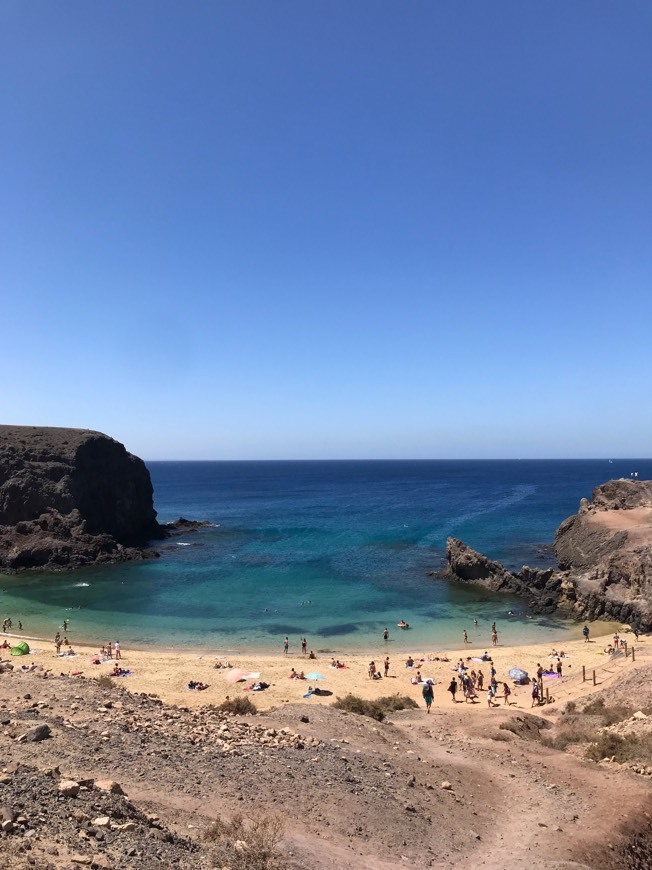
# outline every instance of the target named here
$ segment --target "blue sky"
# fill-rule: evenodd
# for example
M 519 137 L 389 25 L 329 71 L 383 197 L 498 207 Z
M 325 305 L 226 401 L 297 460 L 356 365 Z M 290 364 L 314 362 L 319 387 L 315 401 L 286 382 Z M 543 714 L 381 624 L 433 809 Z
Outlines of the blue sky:
M 652 6 L 647 2 L 382 2 L 262 2 L 7 0 L 0 6 L 1 117 L 0 270 L 3 340 L 2 423 L 88 427 L 109 433 L 145 459 L 183 458 L 496 457 L 649 456 L 652 431 L 650 319 L 652 314 Z

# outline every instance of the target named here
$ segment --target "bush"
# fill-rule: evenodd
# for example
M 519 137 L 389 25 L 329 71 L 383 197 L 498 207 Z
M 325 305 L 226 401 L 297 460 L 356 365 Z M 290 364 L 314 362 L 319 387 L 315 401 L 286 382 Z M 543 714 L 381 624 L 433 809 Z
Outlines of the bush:
M 343 698 L 336 700 L 333 705 L 334 708 L 370 717 L 378 721 L 383 721 L 386 714 L 400 710 L 418 708 L 418 704 L 411 697 L 397 695 L 385 696 L 370 701 L 349 693 Z
M 614 760 L 620 763 L 629 762 L 636 762 L 649 766 L 652 762 L 652 734 L 644 734 L 640 735 L 630 734 L 623 736 L 608 732 L 600 734 L 592 745 L 587 748 L 586 757 L 596 761 L 606 758 L 614 757 Z
M 214 866 L 221 868 L 227 866 L 233 870 L 278 870 L 283 866 L 277 848 L 282 835 L 282 822 L 277 816 L 263 816 L 254 820 L 246 820 L 239 813 L 229 821 L 218 819 L 204 831 L 204 841 L 210 844 Z
M 106 674 L 103 674 L 95 678 L 95 682 L 102 688 L 107 689 L 111 689 L 116 687 L 116 684 L 112 678 Z
M 576 717 L 568 717 L 557 729 L 554 736 L 541 738 L 544 745 L 554 749 L 564 750 L 571 744 L 590 742 L 595 739 L 596 730 L 594 726 Z
M 212 709 L 222 713 L 227 713 L 235 715 L 253 715 L 257 713 L 257 709 L 254 703 L 247 697 L 239 697 L 232 699 L 226 700 Z

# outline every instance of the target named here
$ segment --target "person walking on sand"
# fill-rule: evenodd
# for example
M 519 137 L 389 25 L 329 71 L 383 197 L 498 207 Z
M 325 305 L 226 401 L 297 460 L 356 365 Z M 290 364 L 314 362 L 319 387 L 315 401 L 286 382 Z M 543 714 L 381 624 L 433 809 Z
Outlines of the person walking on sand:
M 468 644 L 469 643 L 467 631 L 465 629 L 463 632 L 463 640 L 464 644 Z
M 422 694 L 425 702 L 428 714 L 429 714 L 434 698 L 434 689 L 431 681 L 427 680 L 422 689 Z
M 384 675 L 387 679 L 390 666 L 390 661 L 389 657 L 386 657 L 384 661 Z
M 503 691 L 504 705 L 509 705 L 510 703 L 509 698 L 511 694 L 511 691 L 506 681 L 503 685 Z
M 484 679 L 484 675 L 481 669 L 478 669 L 477 678 L 477 687 L 479 691 L 483 690 Z
M 556 666 L 556 671 L 559 679 L 562 680 L 562 663 L 560 658 L 558 656 Z
M 582 632 L 585 640 L 585 644 L 589 642 L 589 635 L 590 633 L 588 625 L 585 625 Z
M 284 640 L 283 648 L 284 650 L 284 654 L 288 656 L 289 646 L 289 638 L 286 636 Z
M 493 703 L 494 694 L 492 690 L 492 687 L 490 686 L 487 691 L 487 697 L 488 707 L 491 708 L 495 706 L 494 701 Z
M 492 644 L 494 647 L 497 646 L 498 640 L 498 634 L 496 630 L 493 630 L 492 635 Z
M 531 707 L 538 706 L 539 704 L 539 685 L 537 681 L 533 681 L 531 694 L 532 698 L 532 702 Z
M 455 678 L 452 678 L 451 682 L 447 690 L 451 693 L 453 703 L 457 702 L 456 701 L 457 681 Z

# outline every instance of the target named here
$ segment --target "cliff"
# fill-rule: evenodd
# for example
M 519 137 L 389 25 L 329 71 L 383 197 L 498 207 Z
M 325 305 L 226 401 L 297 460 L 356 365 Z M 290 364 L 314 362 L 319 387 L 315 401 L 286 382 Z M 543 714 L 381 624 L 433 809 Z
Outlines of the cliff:
M 165 536 L 156 519 L 150 475 L 143 461 L 129 453 L 122 444 L 97 431 L 47 427 L 9 426 L 0 426 L 0 571 L 11 572 L 32 568 L 60 569 L 86 565 L 146 558 L 157 554 L 145 548 L 149 540 Z
M 608 481 L 594 490 L 591 501 L 582 499 L 578 513 L 564 521 L 556 531 L 554 548 L 559 569 L 536 569 L 524 567 L 518 572 L 509 571 L 501 563 L 491 560 L 454 538 L 447 540 L 448 575 L 457 581 L 478 584 L 494 591 L 505 591 L 525 597 L 534 612 L 550 612 L 559 608 L 579 618 L 594 619 L 604 617 L 630 623 L 644 630 L 652 630 L 652 482 L 624 479 Z

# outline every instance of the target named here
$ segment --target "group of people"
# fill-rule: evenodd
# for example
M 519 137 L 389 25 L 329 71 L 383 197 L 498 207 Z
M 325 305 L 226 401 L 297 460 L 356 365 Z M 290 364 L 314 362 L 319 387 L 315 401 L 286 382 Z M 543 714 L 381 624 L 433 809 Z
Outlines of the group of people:
M 198 681 L 191 680 L 188 684 L 188 689 L 195 690 L 199 690 L 199 691 L 208 689 L 208 684 Z
M 10 630 L 13 626 L 13 622 L 11 617 L 4 618 L 2 631 L 5 633 Z M 21 631 L 23 630 L 22 622 L 18 619 L 18 630 Z
M 301 652 L 304 657 L 307 653 L 309 659 L 314 660 L 317 658 L 313 650 L 310 650 L 308 655 L 307 648 L 307 639 L 304 637 L 302 637 L 300 642 L 301 646 Z M 283 649 L 284 655 L 289 655 L 289 637 L 285 636 L 283 644 Z

